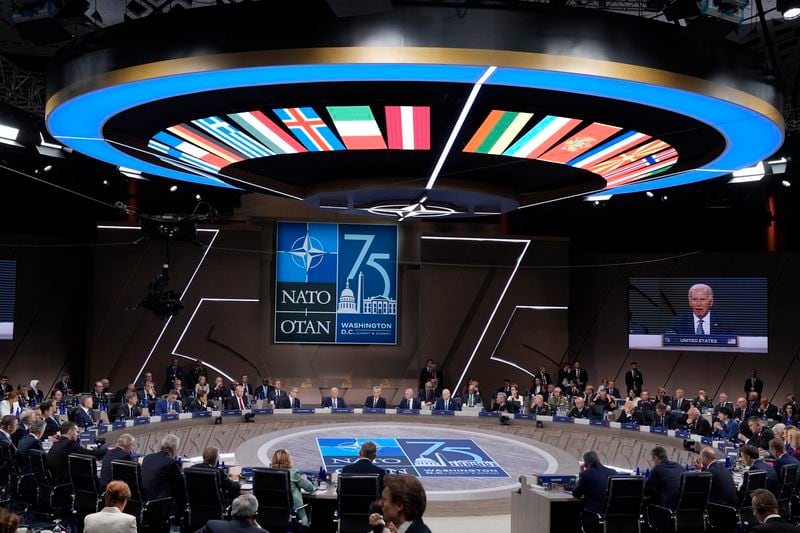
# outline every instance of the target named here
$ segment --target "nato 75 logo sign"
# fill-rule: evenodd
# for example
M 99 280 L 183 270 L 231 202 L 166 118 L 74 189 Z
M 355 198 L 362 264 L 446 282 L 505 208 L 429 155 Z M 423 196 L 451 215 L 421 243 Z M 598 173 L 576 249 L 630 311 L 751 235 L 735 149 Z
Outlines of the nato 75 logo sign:
M 344 224 L 278 222 L 275 311 L 275 342 L 299 343 L 396 344 L 397 334 L 397 226 Z
M 328 470 L 337 471 L 347 465 L 357 462 L 360 447 L 363 443 L 371 440 L 377 444 L 378 453 L 374 463 L 389 472 L 426 477 L 510 477 L 499 464 L 495 461 L 471 439 L 409 439 L 348 437 L 342 438 L 326 438 L 318 437 L 317 442 L 323 462 Z

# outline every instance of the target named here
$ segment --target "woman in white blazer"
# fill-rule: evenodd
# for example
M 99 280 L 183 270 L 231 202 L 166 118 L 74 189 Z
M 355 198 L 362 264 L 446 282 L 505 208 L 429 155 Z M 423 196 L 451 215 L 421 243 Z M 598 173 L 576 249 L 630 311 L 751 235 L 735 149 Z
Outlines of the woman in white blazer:
M 13 415 L 17 416 L 21 411 L 21 407 L 18 400 L 18 395 L 16 391 L 12 391 L 7 394 L 4 400 L 0 401 L 0 417 L 8 415 Z
M 131 495 L 128 485 L 122 481 L 112 481 L 106 486 L 105 499 L 105 507 L 99 512 L 86 515 L 84 523 L 84 533 L 135 533 L 137 529 L 136 520 L 134 516 L 122 513 Z

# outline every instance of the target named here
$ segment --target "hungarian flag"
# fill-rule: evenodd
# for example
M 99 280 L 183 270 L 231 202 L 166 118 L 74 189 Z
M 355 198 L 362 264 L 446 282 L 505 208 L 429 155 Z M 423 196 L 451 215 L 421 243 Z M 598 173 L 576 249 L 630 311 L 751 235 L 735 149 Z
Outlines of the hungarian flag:
M 430 150 L 430 107 L 412 106 L 385 106 L 386 124 L 389 149 L 398 150 Z
M 528 113 L 492 110 L 466 146 L 464 152 L 491 154 L 502 154 L 534 114 Z
M 254 137 L 266 146 L 277 155 L 304 152 L 308 151 L 303 146 L 271 120 L 259 111 L 238 113 L 229 115 L 230 118 Z
M 226 160 L 231 163 L 236 163 L 244 159 L 241 155 L 229 149 L 215 140 L 186 125 L 177 125 L 167 128 L 168 131 L 181 138 L 221 158 Z
M 652 138 L 645 134 L 633 131 L 630 131 L 600 146 L 569 161 L 567 164 L 579 168 L 588 168 L 598 163 L 614 157 L 631 148 Z
M 328 106 L 327 109 L 342 140 L 347 149 L 354 150 L 387 149 L 381 132 L 369 106 Z
M 303 107 L 301 108 L 285 108 L 275 109 L 274 112 L 308 150 L 312 152 L 342 150 L 345 148 L 336 136 L 328 126 L 311 107 Z
M 503 155 L 522 158 L 537 159 L 578 125 L 581 121 L 577 119 L 553 116 L 548 115 L 544 118 L 535 126 L 512 145 Z
M 671 147 L 671 146 L 660 140 L 656 139 L 652 141 L 587 168 L 590 171 L 607 178 L 619 169 L 648 156 Z
M 598 123 L 593 123 L 578 132 L 570 136 L 565 140 L 538 158 L 540 160 L 556 163 L 564 164 L 581 154 L 586 152 L 593 148 L 621 130 L 619 127 Z

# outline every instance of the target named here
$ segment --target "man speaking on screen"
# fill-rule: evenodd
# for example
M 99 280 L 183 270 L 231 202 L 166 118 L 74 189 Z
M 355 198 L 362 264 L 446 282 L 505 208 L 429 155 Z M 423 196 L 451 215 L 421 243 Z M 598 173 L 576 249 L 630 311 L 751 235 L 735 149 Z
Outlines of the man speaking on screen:
M 688 303 L 692 313 L 676 316 L 672 325 L 671 331 L 678 334 L 691 335 L 704 335 L 725 334 L 729 333 L 728 329 L 712 318 L 712 309 L 714 302 L 713 289 L 708 285 L 700 283 L 694 285 L 689 289 L 688 296 Z

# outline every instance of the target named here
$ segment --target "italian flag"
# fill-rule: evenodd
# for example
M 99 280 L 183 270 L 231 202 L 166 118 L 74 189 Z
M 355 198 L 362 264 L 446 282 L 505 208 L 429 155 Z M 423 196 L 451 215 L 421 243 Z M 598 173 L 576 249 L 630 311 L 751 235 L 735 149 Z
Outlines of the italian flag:
M 412 106 L 385 106 L 385 112 L 389 149 L 398 150 L 430 150 L 430 107 Z
M 533 115 L 528 113 L 492 110 L 464 149 L 465 152 L 489 154 L 502 154 Z
M 329 106 L 327 109 L 342 140 L 347 149 L 354 150 L 387 149 L 381 132 L 369 106 Z

